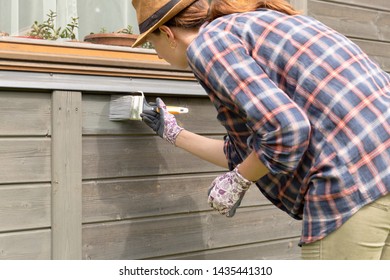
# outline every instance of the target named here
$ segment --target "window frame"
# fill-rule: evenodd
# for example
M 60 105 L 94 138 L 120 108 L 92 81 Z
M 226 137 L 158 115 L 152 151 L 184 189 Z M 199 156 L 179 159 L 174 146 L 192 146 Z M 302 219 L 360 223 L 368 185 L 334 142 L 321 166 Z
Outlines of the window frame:
M 76 41 L 52 41 L 37 39 L 30 39 L 14 37 L 0 37 L 0 70 L 73 74 L 94 75 L 118 77 L 141 77 L 161 79 L 190 80 L 194 81 L 195 77 L 190 70 L 185 70 L 175 69 L 163 60 L 158 58 L 155 50 L 151 49 L 109 46 Z

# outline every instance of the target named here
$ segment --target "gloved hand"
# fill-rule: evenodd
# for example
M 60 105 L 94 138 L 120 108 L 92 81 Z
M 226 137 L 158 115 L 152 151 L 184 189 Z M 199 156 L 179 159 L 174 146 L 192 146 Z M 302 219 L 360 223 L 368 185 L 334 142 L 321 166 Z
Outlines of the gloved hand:
M 172 114 L 167 111 L 166 106 L 163 101 L 159 97 L 156 100 L 159 112 L 152 110 L 145 110 L 141 115 L 142 120 L 158 134 L 162 138 L 175 146 L 176 139 L 178 134 L 184 129 L 178 125 L 176 119 Z
M 232 171 L 224 174 L 218 177 L 213 181 L 209 190 L 208 202 L 211 207 L 219 211 L 219 213 L 228 217 L 233 217 L 237 209 L 241 203 L 241 201 L 249 187 L 251 186 L 252 182 L 244 178 L 238 171 L 238 166 Z

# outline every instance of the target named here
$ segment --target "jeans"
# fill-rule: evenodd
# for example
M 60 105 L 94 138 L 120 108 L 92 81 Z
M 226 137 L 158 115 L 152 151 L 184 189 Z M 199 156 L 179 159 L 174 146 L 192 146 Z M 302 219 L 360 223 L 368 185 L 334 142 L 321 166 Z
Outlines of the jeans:
M 319 241 L 308 244 L 302 246 L 302 259 L 311 260 L 339 260 L 343 259 L 356 260 L 390 260 L 390 194 L 388 194 L 370 204 L 363 207 L 338 229 Z

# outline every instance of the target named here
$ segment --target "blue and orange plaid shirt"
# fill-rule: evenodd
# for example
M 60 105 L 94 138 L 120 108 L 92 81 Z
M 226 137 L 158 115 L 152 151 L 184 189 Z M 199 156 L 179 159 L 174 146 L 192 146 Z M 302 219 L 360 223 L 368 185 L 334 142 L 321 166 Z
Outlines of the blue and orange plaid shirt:
M 257 11 L 224 16 L 202 26 L 198 37 L 192 42 L 187 51 L 189 63 L 195 75 L 208 94 L 218 112 L 217 118 L 226 129 L 225 150 L 231 169 L 244 160 L 253 149 L 261 160 L 271 172 L 255 184 L 271 202 L 294 218 L 304 220 L 300 245 L 321 239 L 338 228 L 363 206 L 390 192 L 390 76 L 376 65 L 358 46 L 342 35 L 312 18 L 305 16 L 290 16 L 274 11 L 262 9 Z

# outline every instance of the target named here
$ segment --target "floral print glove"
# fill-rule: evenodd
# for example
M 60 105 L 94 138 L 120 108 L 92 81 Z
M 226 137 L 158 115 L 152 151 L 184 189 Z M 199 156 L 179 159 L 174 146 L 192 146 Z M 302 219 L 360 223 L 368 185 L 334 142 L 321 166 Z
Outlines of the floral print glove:
M 228 217 L 233 217 L 237 209 L 241 203 L 241 201 L 249 187 L 251 186 L 252 182 L 244 178 L 238 171 L 238 166 L 232 171 L 224 174 L 218 177 L 213 181 L 209 190 L 208 202 L 210 206 L 219 212 L 219 213 Z
M 157 104 L 158 112 L 152 110 L 148 110 L 144 111 L 141 115 L 143 121 L 150 127 L 162 138 L 175 146 L 176 139 L 178 134 L 184 129 L 178 125 L 175 116 L 169 113 L 164 102 L 159 98 L 156 99 Z

